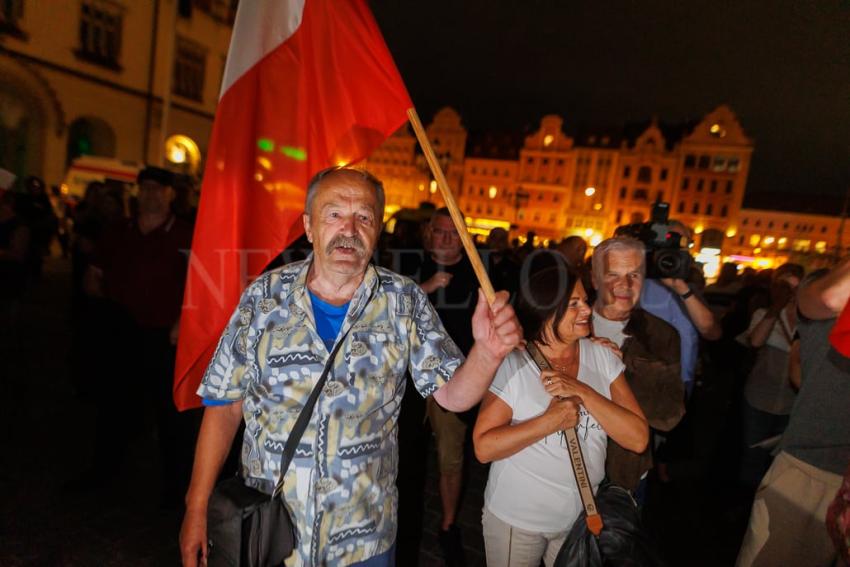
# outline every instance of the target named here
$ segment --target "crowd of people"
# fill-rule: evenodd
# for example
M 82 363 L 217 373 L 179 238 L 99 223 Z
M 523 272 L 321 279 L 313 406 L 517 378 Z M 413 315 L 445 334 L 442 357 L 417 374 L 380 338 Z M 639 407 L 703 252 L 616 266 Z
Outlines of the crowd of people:
M 421 541 L 428 443 L 435 443 L 441 512 L 438 539 L 446 566 L 466 564 L 457 516 L 468 484 L 464 472 L 473 459 L 490 464 L 481 516 L 488 566 L 553 565 L 583 507 L 561 431 L 576 428 L 594 490 L 607 481 L 627 489 L 640 510 L 652 499 L 652 488 L 677 476 L 677 462 L 695 448 L 689 412 L 717 368 L 734 377 L 729 403 L 738 409 L 738 439 L 715 441 L 734 444 L 736 481 L 753 502 L 737 565 L 831 565 L 847 559 L 850 446 L 850 361 L 830 345 L 829 334 L 850 297 L 850 258 L 809 274 L 797 263 L 759 271 L 726 263 L 710 286 L 695 265 L 687 278 L 646 278 L 647 248 L 639 239 L 620 235 L 600 242 L 588 257 L 588 244 L 577 235 L 536 248 L 533 233 L 522 244 L 498 227 L 476 246 L 498 295 L 488 307 L 448 209 L 437 209 L 415 221 L 396 221 L 393 233 L 383 231 L 383 191 L 380 181 L 360 169 L 332 168 L 317 175 L 308 187 L 304 236 L 246 289 L 198 391 L 205 409 L 177 413 L 170 396 L 192 220 L 173 173 L 152 167 L 140 171 L 135 199 L 119 188 L 92 182 L 81 202 L 70 206 L 35 178 L 26 179 L 23 192 L 0 191 L 0 296 L 4 324 L 14 325 L 16 303 L 39 274 L 50 247 L 71 258 L 73 346 L 70 368 L 77 394 L 93 402 L 97 413 L 92 474 L 83 474 L 74 489 L 119 475 L 129 441 L 149 420 L 158 431 L 162 506 L 185 509 L 180 545 L 184 566 L 207 556 L 206 507 L 217 478 L 228 473 L 228 455 L 250 486 L 269 491 L 283 473 L 283 495 L 299 529 L 297 557 L 301 565 L 416 565 Z M 280 471 L 281 448 L 316 380 L 327 364 L 330 375 L 290 468 Z M 539 370 L 522 346 L 531 343 L 551 361 L 552 370 Z M 232 442 L 244 426 L 241 450 Z M 328 360 L 338 340 L 343 353 Z

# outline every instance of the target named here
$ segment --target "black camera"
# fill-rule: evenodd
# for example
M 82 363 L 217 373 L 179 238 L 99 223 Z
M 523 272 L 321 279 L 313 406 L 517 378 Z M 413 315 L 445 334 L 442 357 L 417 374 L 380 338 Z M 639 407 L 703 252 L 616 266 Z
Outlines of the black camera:
M 669 224 L 669 203 L 658 201 L 653 204 L 651 220 L 645 223 L 634 223 L 618 227 L 615 231 L 615 236 L 631 236 L 638 239 L 646 245 L 646 277 L 651 279 L 672 278 L 687 279 L 692 265 L 692 259 L 687 249 L 687 245 L 683 246 L 684 237 L 675 225 Z

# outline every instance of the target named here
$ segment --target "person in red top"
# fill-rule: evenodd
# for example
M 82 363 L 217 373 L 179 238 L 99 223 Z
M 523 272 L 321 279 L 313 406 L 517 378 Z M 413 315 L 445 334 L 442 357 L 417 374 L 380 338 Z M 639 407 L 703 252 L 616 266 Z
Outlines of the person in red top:
M 138 174 L 138 212 L 136 217 L 109 230 L 101 240 L 85 278 L 85 288 L 89 294 L 105 298 L 109 306 L 102 335 L 104 353 L 101 359 L 101 387 L 97 388 L 98 412 L 95 463 L 98 475 L 113 476 L 119 472 L 128 438 L 141 419 L 140 410 L 155 412 L 161 454 L 163 505 L 179 505 L 191 472 L 192 446 L 196 432 L 197 412 L 178 413 L 172 401 L 172 385 L 176 344 L 189 251 L 191 247 L 192 226 L 174 215 L 171 208 L 176 195 L 174 188 L 174 174 L 164 169 L 147 167 Z

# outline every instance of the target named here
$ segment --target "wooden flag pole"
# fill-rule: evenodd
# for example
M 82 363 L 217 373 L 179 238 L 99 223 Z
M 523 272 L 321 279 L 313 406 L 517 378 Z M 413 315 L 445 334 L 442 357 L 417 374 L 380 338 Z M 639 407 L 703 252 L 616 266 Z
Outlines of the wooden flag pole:
M 489 304 L 493 303 L 495 299 L 495 292 L 484 265 L 468 231 L 464 217 L 459 208 L 453 195 L 416 111 L 414 107 L 407 110 L 407 114 L 434 178 L 444 200 L 481 287 Z

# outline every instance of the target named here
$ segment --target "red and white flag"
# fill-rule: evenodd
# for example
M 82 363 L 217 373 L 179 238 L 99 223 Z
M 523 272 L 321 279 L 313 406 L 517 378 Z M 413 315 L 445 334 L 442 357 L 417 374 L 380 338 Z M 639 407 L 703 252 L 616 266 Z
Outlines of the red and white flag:
M 850 358 L 850 302 L 848 302 L 843 309 L 830 334 L 830 341 L 834 348 L 844 356 Z
M 313 174 L 329 165 L 354 163 L 367 157 L 380 143 L 401 126 L 412 103 L 365 0 L 242 0 L 239 4 L 208 153 L 183 303 L 173 396 L 179 410 L 200 406 L 201 402 L 195 393 L 220 335 L 244 288 L 274 257 L 303 232 L 301 219 L 307 183 Z

